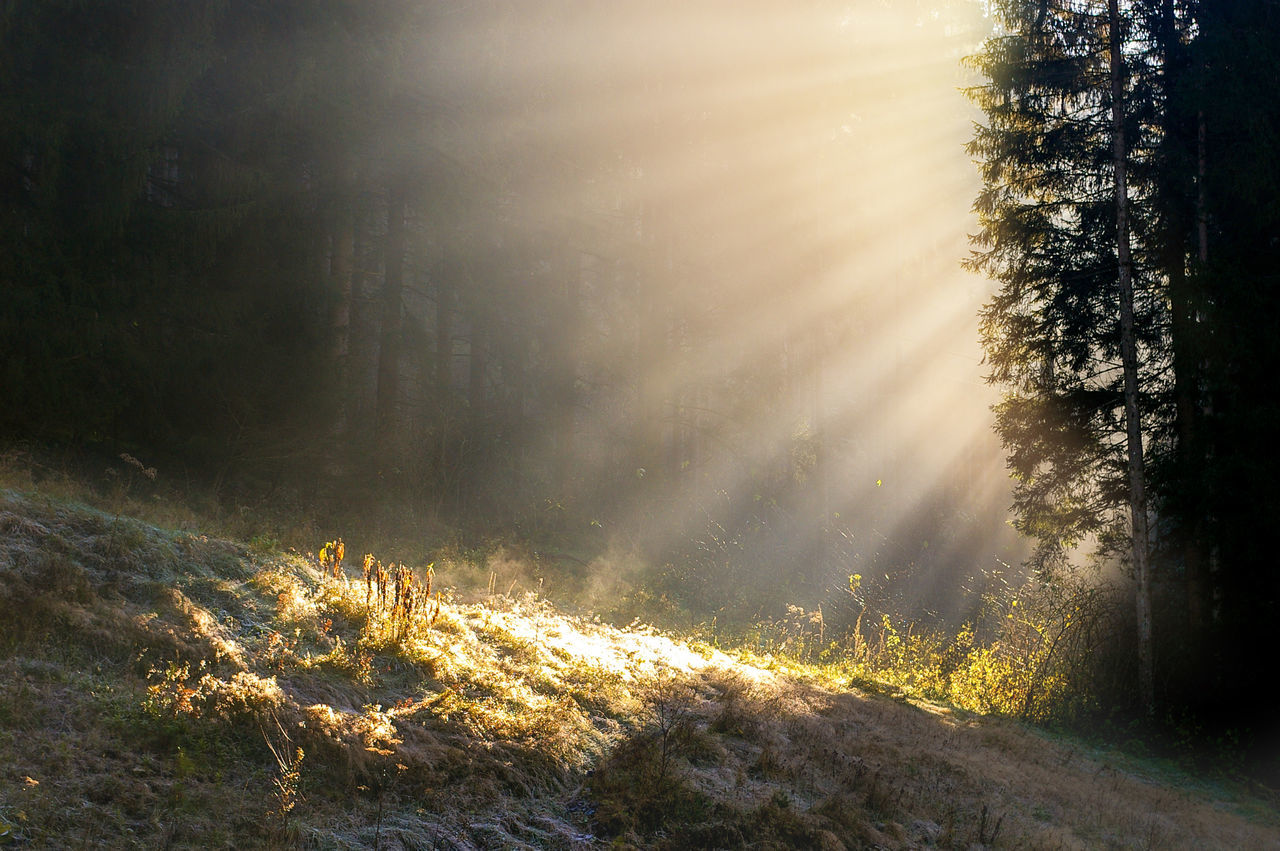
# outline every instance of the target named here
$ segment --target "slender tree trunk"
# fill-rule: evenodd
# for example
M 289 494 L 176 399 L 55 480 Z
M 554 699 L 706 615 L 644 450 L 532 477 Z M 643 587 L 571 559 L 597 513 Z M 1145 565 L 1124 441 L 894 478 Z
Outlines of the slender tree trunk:
M 1207 127 L 1204 113 L 1201 109 L 1197 114 L 1197 218 L 1198 258 L 1202 268 L 1208 264 L 1208 220 L 1207 177 Z
M 517 340 L 505 339 L 499 347 L 502 384 L 506 391 L 503 404 L 504 429 L 515 447 L 511 473 L 513 490 L 517 494 L 523 494 L 527 465 L 527 428 L 525 422 L 525 388 L 526 378 L 523 367 L 523 361 Z
M 447 399 L 452 387 L 453 347 L 453 318 L 456 295 L 456 282 L 454 277 L 458 270 L 454 263 L 445 263 L 436 285 L 435 327 L 436 337 L 435 383 L 441 402 Z
M 812 367 L 813 373 L 812 426 L 817 448 L 815 475 L 822 521 L 822 553 L 824 569 L 831 561 L 832 521 L 829 466 L 830 455 L 825 373 L 828 347 L 827 342 L 827 321 L 824 317 L 819 319 Z
M 1204 636 L 1214 616 L 1213 605 L 1216 591 L 1215 570 L 1215 554 L 1212 546 L 1206 543 L 1204 557 L 1196 566 L 1194 574 L 1188 569 L 1189 594 L 1193 596 L 1191 614 L 1192 625 Z M 1207 176 L 1207 129 L 1204 111 L 1200 109 L 1197 113 L 1197 167 L 1196 218 L 1198 271 L 1203 274 L 1209 263 Z M 1202 424 L 1212 413 L 1212 397 L 1200 398 L 1197 386 L 1196 420 Z M 1200 536 L 1204 538 L 1205 517 L 1209 509 L 1197 512 L 1196 525 Z M 1197 362 L 1197 378 L 1211 371 L 1211 365 L 1200 358 Z M 1203 464 L 1203 439 L 1202 446 L 1197 448 L 1198 460 Z M 1197 325 L 1205 320 L 1197 314 L 1191 318 Z
M 1170 307 L 1179 485 L 1188 500 L 1199 500 L 1203 482 L 1203 451 L 1200 437 L 1203 409 L 1199 399 L 1202 375 L 1195 285 L 1187 270 L 1187 240 L 1201 215 L 1199 198 L 1194 209 L 1187 209 L 1184 180 L 1188 177 L 1179 158 L 1165 168 L 1171 173 L 1166 178 L 1165 228 L 1162 237 Z M 1204 604 L 1207 585 L 1207 557 L 1202 506 L 1190 503 L 1186 510 L 1181 543 L 1184 564 L 1186 625 L 1193 644 L 1191 669 L 1202 672 L 1199 646 L 1205 625 Z M 1165 143 L 1175 157 L 1179 154 L 1187 117 L 1177 106 L 1179 85 L 1187 76 L 1187 53 L 1177 21 L 1174 0 L 1162 0 L 1159 35 L 1165 106 L 1163 111 Z
M 650 478 L 659 477 L 663 471 L 665 429 L 664 412 L 666 406 L 661 378 L 663 365 L 666 361 L 668 350 L 667 332 L 656 293 L 655 276 L 661 273 L 660 255 L 659 232 L 660 214 L 655 204 L 651 202 L 644 205 L 641 211 L 641 241 L 643 256 L 635 283 L 638 312 L 635 361 L 634 367 L 638 389 L 639 408 L 637 417 L 639 460 Z
M 348 357 L 347 441 L 358 455 L 366 455 L 373 443 L 374 435 L 376 395 L 376 373 L 379 329 L 378 304 L 380 282 L 371 270 L 377 266 L 375 242 L 370 233 L 378 228 L 369 220 L 382 217 L 356 201 L 352 204 L 353 241 L 352 246 L 352 297 Z
M 697 473 L 702 470 L 704 463 L 710 454 L 708 447 L 710 442 L 706 437 L 703 430 L 703 424 L 704 416 L 711 403 L 711 392 L 707 381 L 699 381 L 695 387 L 694 396 L 694 410 L 691 420 L 692 433 L 691 438 L 691 463 L 693 471 Z
M 456 407 L 453 390 L 454 322 L 459 280 L 463 272 L 463 265 L 457 256 L 458 248 L 446 245 L 443 262 L 435 282 L 435 353 L 433 378 L 436 396 L 433 420 L 436 433 L 435 469 L 438 482 L 436 511 L 441 512 L 452 498 L 456 507 L 458 469 L 456 448 L 454 444 Z
M 331 316 L 332 336 L 332 355 L 335 372 L 335 385 L 333 397 L 331 430 L 336 435 L 345 435 L 348 428 L 348 411 L 350 388 L 350 364 L 353 293 L 354 222 L 350 210 L 343 210 L 336 214 L 331 240 L 330 274 L 335 296 Z
M 563 301 L 560 312 L 565 329 L 558 337 L 552 392 L 554 401 L 553 462 L 553 480 L 561 495 L 571 495 L 571 479 L 577 451 L 576 438 L 578 361 L 581 356 L 580 350 L 583 291 L 584 258 L 562 246 L 553 253 L 554 271 Z
M 1194 499 L 1201 488 L 1203 460 L 1199 429 L 1202 408 L 1198 399 L 1201 373 L 1197 347 L 1193 343 L 1197 323 L 1193 301 L 1190 295 L 1190 281 L 1182 267 L 1183 253 L 1179 248 L 1169 267 L 1169 285 L 1178 449 L 1180 476 L 1189 499 Z M 1187 624 L 1193 637 L 1199 636 L 1205 626 L 1204 603 L 1207 585 L 1207 559 L 1205 550 L 1203 512 L 1199 506 L 1193 506 L 1187 520 L 1182 548 L 1185 574 Z
M 472 316 L 469 345 L 468 397 L 473 427 L 483 421 L 486 411 L 486 393 L 485 380 L 487 367 L 485 356 L 486 338 L 484 317 Z
M 384 252 L 384 274 L 375 417 L 377 438 L 383 447 L 389 447 L 393 441 L 387 440 L 394 434 L 397 424 L 398 385 L 403 319 L 402 293 L 405 244 L 405 196 L 401 187 L 393 187 L 388 190 L 387 211 L 387 228 Z
M 1120 321 L 1128 466 L 1132 528 L 1132 555 L 1137 583 L 1137 614 L 1139 681 L 1139 698 L 1146 712 L 1154 713 L 1154 692 L 1151 593 L 1144 459 L 1139 404 L 1137 342 L 1135 333 L 1133 263 L 1130 244 L 1127 186 L 1127 149 L 1124 121 L 1125 74 L 1118 0 L 1108 0 L 1109 56 L 1112 105 L 1113 157 L 1117 228 L 1117 246 L 1119 269 Z
M 685 454 L 684 445 L 686 432 L 687 388 L 682 383 L 691 372 L 686 355 L 687 327 L 677 315 L 672 321 L 667 349 L 669 361 L 675 366 L 675 379 L 666 390 L 670 408 L 668 439 L 666 446 L 666 473 L 672 480 L 680 474 Z

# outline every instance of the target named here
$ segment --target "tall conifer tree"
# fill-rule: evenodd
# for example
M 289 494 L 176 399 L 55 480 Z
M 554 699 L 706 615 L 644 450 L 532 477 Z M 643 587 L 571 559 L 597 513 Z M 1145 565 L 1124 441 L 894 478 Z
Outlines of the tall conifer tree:
M 1128 16 L 1116 0 L 1104 4 L 1066 0 L 1007 0 L 996 5 L 1001 28 L 973 62 L 990 82 L 971 91 L 986 117 L 969 149 L 980 158 L 984 186 L 976 205 L 982 227 L 969 265 L 992 276 L 1001 287 L 982 313 L 982 334 L 992 380 L 1008 389 L 997 409 L 997 423 L 1014 476 L 1017 525 L 1038 542 L 1036 563 L 1047 576 L 1062 566 L 1071 550 L 1094 535 L 1106 551 L 1127 557 L 1137 577 L 1140 702 L 1149 710 L 1153 700 L 1151 613 L 1143 418 L 1161 419 L 1167 372 L 1167 317 L 1162 278 L 1149 259 L 1153 252 L 1148 210 L 1151 188 L 1131 178 L 1145 164 L 1133 152 L 1152 148 L 1152 123 L 1138 120 L 1138 106 L 1151 101 L 1141 67 L 1139 19 Z

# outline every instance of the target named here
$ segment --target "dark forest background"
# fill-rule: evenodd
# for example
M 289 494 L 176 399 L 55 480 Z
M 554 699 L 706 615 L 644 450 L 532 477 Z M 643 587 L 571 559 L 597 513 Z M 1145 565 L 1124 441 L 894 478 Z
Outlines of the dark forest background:
M 12 4 L 3 22 L 4 391 L 15 401 L 0 417 L 8 438 L 140 457 L 170 481 L 198 481 L 226 504 L 290 503 L 338 523 L 357 509 L 384 506 L 400 532 L 430 526 L 548 541 L 583 560 L 607 546 L 638 547 L 699 613 L 846 597 L 851 572 L 879 577 L 908 610 L 959 612 L 953 564 L 1011 559 L 994 437 L 964 433 L 946 469 L 928 470 L 926 424 L 903 425 L 886 400 L 947 357 L 939 340 L 916 352 L 885 330 L 924 304 L 938 269 L 953 277 L 961 245 L 946 235 L 907 240 L 866 174 L 911 180 L 911 161 L 884 153 L 907 90 L 884 76 L 891 28 L 918 29 L 952 101 L 931 117 L 962 139 L 970 116 L 957 93 L 962 45 L 975 43 L 975 10 L 952 20 L 870 6 L 850 25 L 840 4 L 597 8 L 589 3 L 217 2 L 187 4 Z M 957 314 L 939 336 L 972 340 L 971 315 Z M 852 382 L 838 371 L 847 362 L 866 373 Z

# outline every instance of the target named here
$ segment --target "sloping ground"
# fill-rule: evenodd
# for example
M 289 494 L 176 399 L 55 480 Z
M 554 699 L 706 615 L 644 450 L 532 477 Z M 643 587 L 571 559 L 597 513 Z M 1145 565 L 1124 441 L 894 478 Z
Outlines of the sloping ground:
M 28 848 L 589 848 L 609 845 L 663 848 L 1280 848 L 1277 801 L 1178 778 L 1004 721 L 969 716 L 895 696 L 861 691 L 765 660 L 746 661 L 637 628 L 621 630 L 565 614 L 531 596 L 435 594 L 423 572 L 365 580 L 358 565 L 335 573 L 310 557 L 266 555 L 191 531 L 166 530 L 80 506 L 7 491 L 0 495 L 0 845 Z

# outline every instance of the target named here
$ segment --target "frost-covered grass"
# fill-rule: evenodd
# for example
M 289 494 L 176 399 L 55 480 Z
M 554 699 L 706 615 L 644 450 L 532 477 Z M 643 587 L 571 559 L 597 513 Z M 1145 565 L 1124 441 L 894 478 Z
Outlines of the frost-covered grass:
M 1274 801 L 1218 787 L 1148 780 L 1153 770 L 1017 724 L 946 707 L 865 678 L 855 687 L 846 668 L 720 650 L 643 627 L 618 628 L 563 611 L 535 594 L 451 588 L 444 574 L 427 593 L 427 565 L 407 565 L 420 595 L 401 609 L 364 579 L 362 560 L 352 556 L 336 570 L 313 554 L 277 552 L 203 534 L 189 521 L 168 527 L 28 488 L 0 493 L 0 839 L 35 848 L 95 847 L 550 848 L 626 847 L 909 848 L 1279 847 Z

